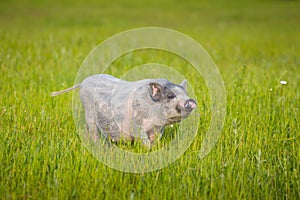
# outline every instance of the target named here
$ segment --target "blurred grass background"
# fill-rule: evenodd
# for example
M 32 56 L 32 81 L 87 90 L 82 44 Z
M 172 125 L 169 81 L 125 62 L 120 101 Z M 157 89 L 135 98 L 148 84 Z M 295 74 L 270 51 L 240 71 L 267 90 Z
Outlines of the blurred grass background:
M 283 0 L 246 1 L 172 1 L 168 0 L 160 1 L 28 1 L 0 0 L 0 174 L 0 198 L 6 199 L 177 199 L 300 199 L 300 176 L 300 129 L 299 124 L 300 86 L 300 2 Z M 107 167 L 93 158 L 81 144 L 73 122 L 71 103 L 71 95 L 64 95 L 54 99 L 49 96 L 50 92 L 67 87 L 72 85 L 78 68 L 91 49 L 108 37 L 121 31 L 143 26 L 159 26 L 183 32 L 201 43 L 215 61 L 221 72 L 227 91 L 228 99 L 226 123 L 218 144 L 206 158 L 199 159 L 196 152 L 201 146 L 201 138 L 210 123 L 204 108 L 200 108 L 203 113 L 197 138 L 185 154 L 168 168 L 145 174 L 132 174 L 120 172 Z M 279 80 L 286 80 L 288 85 L 280 85 Z

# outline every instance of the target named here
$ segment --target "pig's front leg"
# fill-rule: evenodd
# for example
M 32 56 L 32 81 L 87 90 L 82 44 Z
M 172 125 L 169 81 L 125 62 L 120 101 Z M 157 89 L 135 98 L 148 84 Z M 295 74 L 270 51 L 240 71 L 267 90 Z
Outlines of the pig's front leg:
M 144 136 L 142 141 L 145 146 L 149 149 L 151 148 L 151 146 L 158 137 L 160 134 L 160 132 L 158 128 L 152 127 L 154 128 L 152 128 L 146 132 L 146 136 L 147 135 L 145 138 Z
M 143 145 L 146 149 L 150 150 L 151 146 L 151 143 L 148 137 L 148 136 L 147 132 L 141 131 L 139 136 L 141 141 Z

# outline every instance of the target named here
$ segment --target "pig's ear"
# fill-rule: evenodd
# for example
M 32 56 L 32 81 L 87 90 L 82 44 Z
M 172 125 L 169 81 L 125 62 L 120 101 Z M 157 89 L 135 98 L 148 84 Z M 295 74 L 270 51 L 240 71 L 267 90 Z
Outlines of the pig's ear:
M 187 90 L 187 80 L 183 80 L 180 84 L 180 86 L 182 86 L 186 92 Z
M 160 84 L 156 83 L 149 83 L 149 90 L 151 98 L 155 101 L 157 101 L 161 99 L 162 93 L 162 86 Z

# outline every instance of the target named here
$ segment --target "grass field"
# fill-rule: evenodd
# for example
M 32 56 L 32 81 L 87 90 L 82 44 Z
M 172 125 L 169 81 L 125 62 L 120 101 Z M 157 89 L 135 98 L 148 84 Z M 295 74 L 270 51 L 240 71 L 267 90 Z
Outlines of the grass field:
M 1 199 L 300 199 L 300 88 L 300 1 L 269 0 L 261 1 L 169 1 L 96 1 L 14 1 L 1 0 L 0 5 L 0 194 Z M 153 172 L 141 174 L 126 173 L 109 168 L 94 158 L 80 142 L 72 116 L 72 97 L 71 93 L 53 99 L 49 94 L 53 91 L 62 89 L 73 85 L 77 71 L 85 57 L 99 43 L 112 35 L 128 29 L 145 26 L 157 26 L 169 28 L 185 33 L 201 43 L 215 61 L 223 78 L 227 95 L 227 112 L 225 124 L 217 145 L 203 160 L 196 156 L 210 121 L 210 109 L 205 102 L 207 96 L 196 93 L 201 114 L 200 125 L 196 139 L 182 157 L 167 167 Z M 116 66 L 130 65 L 130 59 L 120 61 Z M 205 88 L 202 81 L 190 83 Z M 287 81 L 287 85 L 280 85 L 281 80 Z M 148 63 L 147 57 L 143 58 L 143 62 Z

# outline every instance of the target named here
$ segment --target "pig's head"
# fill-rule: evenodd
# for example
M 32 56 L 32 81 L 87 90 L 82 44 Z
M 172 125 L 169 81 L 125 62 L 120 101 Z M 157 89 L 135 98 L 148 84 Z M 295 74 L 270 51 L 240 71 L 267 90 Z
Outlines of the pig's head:
M 178 85 L 167 81 L 163 81 L 153 82 L 149 83 L 149 90 L 150 96 L 153 101 L 161 106 L 162 110 L 162 116 L 158 117 L 162 117 L 166 120 L 166 124 L 173 124 L 180 121 L 184 118 L 188 117 L 191 112 L 196 108 L 197 104 L 195 101 L 187 96 L 187 81 L 185 80 Z

